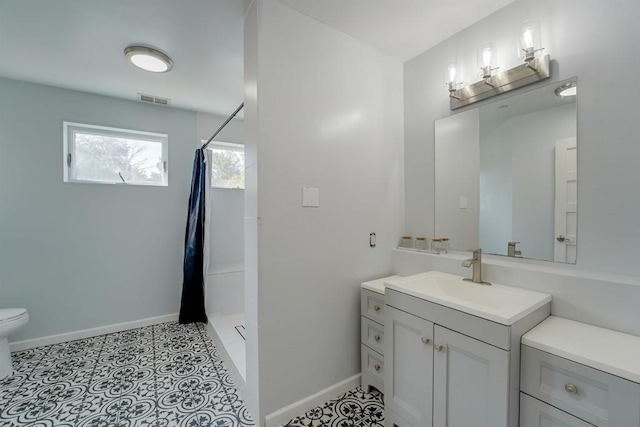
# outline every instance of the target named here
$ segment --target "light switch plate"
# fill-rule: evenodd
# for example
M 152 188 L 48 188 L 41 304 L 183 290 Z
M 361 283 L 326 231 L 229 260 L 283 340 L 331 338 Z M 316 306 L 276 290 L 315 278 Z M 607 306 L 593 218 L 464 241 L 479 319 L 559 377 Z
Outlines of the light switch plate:
M 468 207 L 468 198 L 465 196 L 460 196 L 459 199 L 459 208 L 462 209 L 467 209 Z
M 303 187 L 302 196 L 302 207 L 319 207 L 319 188 L 313 188 Z

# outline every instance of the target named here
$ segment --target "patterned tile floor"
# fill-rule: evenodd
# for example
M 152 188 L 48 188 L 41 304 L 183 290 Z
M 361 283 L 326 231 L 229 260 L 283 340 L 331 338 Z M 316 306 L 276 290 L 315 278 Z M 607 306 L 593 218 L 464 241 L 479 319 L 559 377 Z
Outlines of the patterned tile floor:
M 103 427 L 171 427 L 175 426 L 198 427 L 237 427 L 254 425 L 232 382 L 214 345 L 201 324 L 180 325 L 173 322 L 29 350 L 13 354 L 16 375 L 0 381 L 0 427 L 80 426 Z M 382 427 L 384 423 L 382 395 L 365 393 L 359 387 L 288 422 L 286 427 L 351 427 L 360 426 Z
M 17 426 L 92 426 L 98 427 L 125 426 L 140 426 L 237 427 L 253 424 L 210 338 L 201 324 L 181 325 L 173 322 L 14 353 L 15 375 L 0 382 L 0 427 Z
M 358 426 L 367 427 L 384 427 L 384 407 L 382 394 L 378 393 L 365 393 L 359 386 L 358 388 L 349 391 L 341 396 L 307 412 L 302 416 L 295 418 L 284 425 L 284 427 L 354 427 Z

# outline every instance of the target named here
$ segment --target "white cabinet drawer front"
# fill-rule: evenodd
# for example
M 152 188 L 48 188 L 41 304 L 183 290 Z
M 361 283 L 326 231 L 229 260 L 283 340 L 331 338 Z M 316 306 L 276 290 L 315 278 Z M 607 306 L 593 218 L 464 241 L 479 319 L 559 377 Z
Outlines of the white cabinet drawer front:
M 520 427 L 591 427 L 593 426 L 575 417 L 525 394 L 521 392 L 520 407 Z
M 521 357 L 521 389 L 528 394 L 597 426 L 624 427 L 640 427 L 640 385 L 569 360 L 523 345 Z
M 362 371 L 368 373 L 373 379 L 378 381 L 384 385 L 384 357 L 378 353 L 374 351 L 363 345 L 361 347 L 362 367 L 361 365 Z
M 372 321 L 365 317 L 361 317 L 361 342 L 384 356 L 384 326 Z
M 361 313 L 365 316 L 374 321 L 383 325 L 384 325 L 385 311 L 385 307 L 384 296 L 367 290 L 362 290 L 361 297 Z

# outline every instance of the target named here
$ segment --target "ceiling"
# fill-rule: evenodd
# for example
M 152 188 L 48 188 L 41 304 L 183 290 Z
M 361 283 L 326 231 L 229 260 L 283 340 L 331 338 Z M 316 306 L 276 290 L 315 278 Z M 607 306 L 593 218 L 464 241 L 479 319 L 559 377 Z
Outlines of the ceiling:
M 0 0 L 0 76 L 127 99 L 136 99 L 139 93 L 169 98 L 173 107 L 213 113 L 227 117 L 243 100 L 243 31 L 244 13 L 249 1 L 236 0 Z M 167 53 L 174 61 L 174 70 L 165 74 L 155 74 L 138 69 L 125 60 L 123 49 L 133 43 L 141 43 L 153 46 Z
M 359 40 L 376 48 L 386 54 L 403 62 L 407 61 L 510 3 L 515 0 L 321 0 L 279 0 L 284 4 L 327 25 L 346 33 Z
M 228 116 L 243 100 L 243 29 L 244 13 L 251 0 L 0 0 L 0 76 L 10 78 L 126 99 L 137 99 L 137 93 L 169 98 L 173 107 Z M 283 4 L 366 43 L 401 61 L 406 61 L 512 1 L 505 0 L 280 0 Z M 137 69 L 125 60 L 123 53 L 125 47 L 133 43 L 153 46 L 168 54 L 176 64 L 170 73 L 154 74 Z

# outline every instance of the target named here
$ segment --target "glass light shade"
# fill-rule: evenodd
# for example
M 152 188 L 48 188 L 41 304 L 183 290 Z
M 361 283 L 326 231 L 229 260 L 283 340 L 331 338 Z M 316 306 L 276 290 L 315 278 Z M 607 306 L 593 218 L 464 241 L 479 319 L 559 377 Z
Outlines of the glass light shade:
M 496 67 L 497 58 L 494 44 L 492 42 L 488 42 L 480 45 L 477 52 L 478 68 L 485 68 L 487 67 L 494 68 Z
M 145 54 L 135 54 L 130 57 L 131 62 L 138 67 L 147 71 L 154 72 L 163 72 L 167 71 L 168 67 L 166 63 L 155 57 Z
M 539 49 L 541 49 L 541 40 L 540 21 L 536 20 L 525 21 L 521 26 L 518 45 L 518 57 L 527 60 L 531 60 L 535 58 Z
M 458 74 L 456 65 L 454 61 L 449 61 L 446 65 L 444 71 L 444 84 L 448 84 L 452 82 L 456 82 L 457 77 L 458 78 L 457 74 Z
M 155 49 L 145 46 L 129 46 L 124 51 L 126 58 L 134 65 L 142 69 L 150 72 L 159 73 L 167 72 L 171 70 L 173 66 L 173 61 L 165 54 Z

